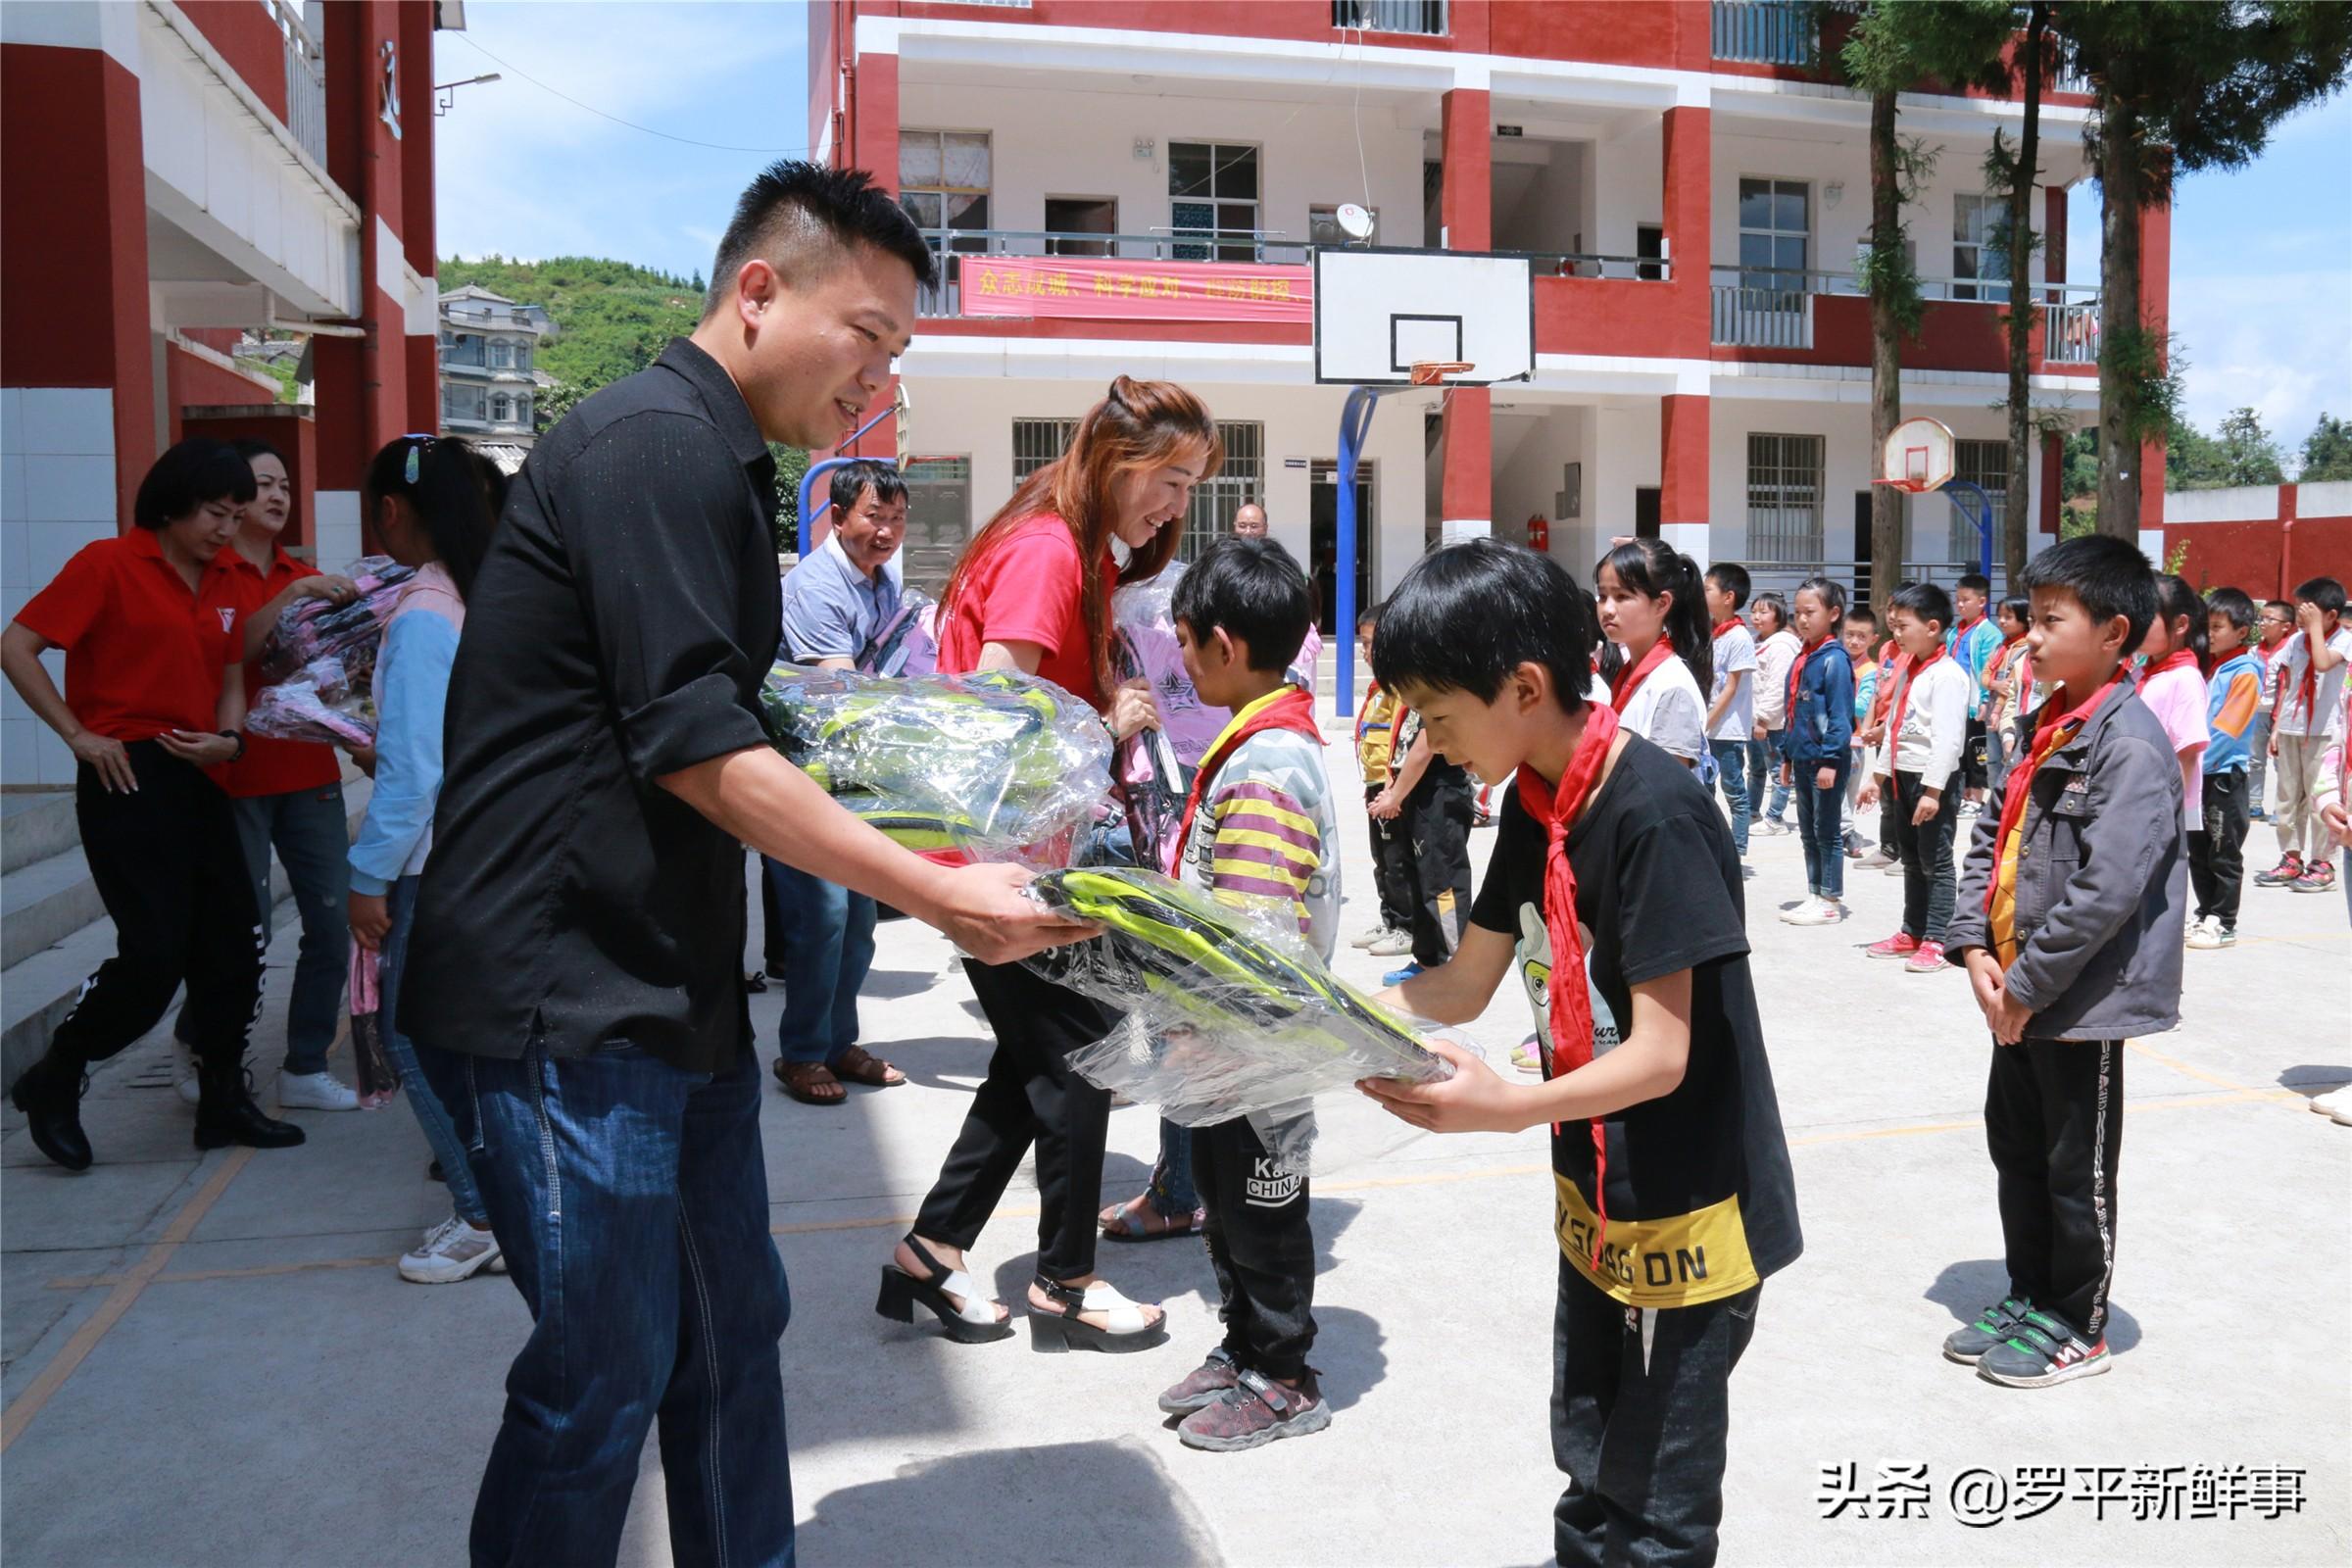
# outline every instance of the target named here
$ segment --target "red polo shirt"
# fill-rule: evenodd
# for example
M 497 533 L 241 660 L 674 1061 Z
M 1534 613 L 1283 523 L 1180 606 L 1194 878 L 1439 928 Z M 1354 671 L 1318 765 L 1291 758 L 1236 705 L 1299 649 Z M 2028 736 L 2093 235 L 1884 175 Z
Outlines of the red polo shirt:
M 1103 710 L 1108 704 L 1099 687 L 1081 603 L 1085 568 L 1069 525 L 1055 514 L 1042 514 L 1015 524 L 972 564 L 950 614 L 942 614 L 938 662 L 940 673 L 962 673 L 976 669 L 986 642 L 1031 642 L 1044 651 L 1037 674 Z M 1106 551 L 1098 564 L 1105 606 L 1117 583 L 1118 566 Z
M 340 780 L 340 763 L 331 746 L 249 734 L 244 758 L 220 771 L 222 786 L 231 798 L 250 798 L 327 788 Z M 217 618 L 222 610 L 232 613 L 230 658 L 241 649 L 248 629 L 248 618 L 299 579 L 320 573 L 273 546 L 273 559 L 266 575 L 231 545 L 215 556 L 200 585 L 200 604 Z M 257 698 L 260 690 L 256 665 L 245 666 L 248 702 Z
M 136 527 L 125 535 L 89 544 L 72 558 L 54 580 L 20 611 L 16 621 L 66 652 L 66 701 L 79 722 L 92 732 L 126 743 L 150 739 L 170 729 L 215 732 L 223 666 L 230 659 L 234 612 L 199 612 L 199 598 L 163 555 L 155 532 Z

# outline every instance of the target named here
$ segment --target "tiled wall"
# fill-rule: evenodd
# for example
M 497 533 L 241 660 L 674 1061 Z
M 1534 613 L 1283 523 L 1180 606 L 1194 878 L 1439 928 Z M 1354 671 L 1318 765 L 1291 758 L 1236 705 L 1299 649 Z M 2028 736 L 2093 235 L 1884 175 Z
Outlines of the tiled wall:
M 0 621 L 13 620 L 23 606 L 84 545 L 119 531 L 112 391 L 105 388 L 0 388 Z M 9 785 L 71 785 L 74 762 L 63 743 L 4 683 L 0 681 L 0 782 Z M 45 658 L 54 678 L 63 687 L 63 654 L 53 653 Z

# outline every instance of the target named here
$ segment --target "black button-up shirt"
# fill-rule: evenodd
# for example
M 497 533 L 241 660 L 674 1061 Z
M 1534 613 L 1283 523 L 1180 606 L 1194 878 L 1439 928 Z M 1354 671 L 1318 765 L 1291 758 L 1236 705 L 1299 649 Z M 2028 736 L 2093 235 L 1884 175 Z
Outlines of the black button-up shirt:
M 780 641 L 772 457 L 741 395 L 717 362 L 681 337 L 652 367 L 592 395 L 541 441 L 521 470 L 472 593 L 448 693 L 445 771 L 399 1006 L 403 1031 L 440 1050 L 518 1058 L 535 1039 L 559 1056 L 635 1045 L 687 1071 L 716 1071 L 752 1043 L 741 962 L 746 939 L 744 854 L 739 843 L 655 781 L 709 759 L 766 744 L 755 698 Z

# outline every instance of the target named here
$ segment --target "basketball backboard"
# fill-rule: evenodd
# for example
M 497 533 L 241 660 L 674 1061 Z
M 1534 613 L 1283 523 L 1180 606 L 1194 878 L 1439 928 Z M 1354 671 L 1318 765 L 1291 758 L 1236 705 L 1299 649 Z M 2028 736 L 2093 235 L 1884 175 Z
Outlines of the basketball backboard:
M 1482 385 L 1532 378 L 1535 367 L 1532 269 L 1529 257 L 1412 249 L 1351 247 L 1314 252 L 1313 310 L 1315 379 L 1319 384 L 1411 386 L 1415 364 L 1467 364 L 1473 368 L 1446 377 L 1452 384 Z
M 1947 426 L 1935 418 L 1919 416 L 1902 421 L 1890 431 L 1883 448 L 1881 472 L 1876 481 L 1915 494 L 1939 489 L 1954 476 L 1954 436 Z

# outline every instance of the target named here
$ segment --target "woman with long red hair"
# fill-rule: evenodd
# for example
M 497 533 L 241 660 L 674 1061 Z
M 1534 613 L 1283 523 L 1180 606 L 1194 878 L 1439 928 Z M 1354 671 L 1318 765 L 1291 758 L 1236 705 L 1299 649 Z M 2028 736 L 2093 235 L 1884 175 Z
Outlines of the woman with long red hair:
M 1119 377 L 1082 420 L 1062 456 L 1028 478 L 963 551 L 941 598 L 939 670 L 1014 669 L 1044 677 L 1094 703 L 1118 739 L 1158 722 L 1146 683 L 1115 684 L 1110 675 L 1111 594 L 1119 584 L 1152 577 L 1175 556 L 1194 486 L 1215 473 L 1224 457 L 1214 422 L 1200 400 L 1176 384 Z M 1118 1020 L 1110 1010 L 1015 964 L 989 965 L 966 959 L 964 969 L 998 1040 L 990 1067 L 937 1181 L 883 1275 L 877 1312 L 909 1323 L 919 1302 L 961 1344 L 1001 1339 L 1011 1332 L 1009 1313 L 966 1274 L 963 1259 L 1033 1143 L 1041 1203 L 1037 1269 L 1027 1298 L 1036 1341 L 1044 1348 L 1140 1349 L 1165 1341 L 1163 1312 L 1129 1300 L 1095 1273 L 1096 1226 L 1110 1096 L 1067 1071 L 1069 1054 L 1109 1034 Z

